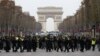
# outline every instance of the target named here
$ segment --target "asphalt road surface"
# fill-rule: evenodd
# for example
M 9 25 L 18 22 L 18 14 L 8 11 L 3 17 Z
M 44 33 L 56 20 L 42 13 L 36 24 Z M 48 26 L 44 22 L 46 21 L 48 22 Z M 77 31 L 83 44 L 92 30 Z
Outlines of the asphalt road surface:
M 37 50 L 37 52 L 22 52 L 24 53 L 17 52 L 15 53 L 11 52 L 7 53 L 4 51 L 3 50 L 0 54 L 0 56 L 100 56 L 100 52 L 97 50 L 93 52 L 94 51 L 88 51 L 82 52 L 78 51 L 72 52 L 66 53 L 68 52 L 58 52 L 54 51 L 50 52 L 46 52 L 45 50 L 39 50 L 41 49 Z

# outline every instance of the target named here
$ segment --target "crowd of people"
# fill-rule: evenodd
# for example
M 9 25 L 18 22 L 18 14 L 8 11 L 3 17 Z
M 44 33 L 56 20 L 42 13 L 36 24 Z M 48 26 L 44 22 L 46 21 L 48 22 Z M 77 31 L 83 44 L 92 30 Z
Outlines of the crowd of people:
M 92 51 L 95 51 L 96 45 L 98 47 L 98 51 L 100 51 L 100 38 L 92 38 L 89 36 L 85 37 L 87 36 L 77 36 L 79 37 L 75 36 L 61 36 L 63 35 L 55 36 L 48 35 L 46 36 L 26 36 L 22 37 L 18 36 L 9 36 L 11 37 L 8 36 L 0 37 L 0 52 L 2 52 L 2 50 L 6 50 L 4 51 L 9 52 L 12 50 L 12 52 L 18 52 L 20 49 L 20 52 L 25 52 L 23 51 L 32 52 L 30 51 L 36 52 L 38 48 L 39 49 L 46 50 L 46 52 L 50 52 L 55 51 L 59 52 L 59 51 L 64 52 L 68 52 L 72 51 L 70 52 L 81 51 L 82 52 L 87 51 L 92 49 Z

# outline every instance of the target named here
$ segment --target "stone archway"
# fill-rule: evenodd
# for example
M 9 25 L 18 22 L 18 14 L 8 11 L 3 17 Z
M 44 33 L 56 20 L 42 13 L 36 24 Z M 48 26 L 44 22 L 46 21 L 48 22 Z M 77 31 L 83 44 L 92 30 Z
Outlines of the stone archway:
M 54 31 L 54 19 L 52 18 L 47 18 L 46 23 L 46 30 L 47 32 L 51 32 Z
M 46 32 L 46 19 L 51 18 L 55 19 L 54 20 L 54 29 L 55 31 L 59 31 L 58 28 L 59 25 L 62 21 L 62 16 L 63 12 L 61 7 L 39 7 L 38 10 L 37 15 L 38 13 L 38 22 L 41 23 L 42 27 L 42 31 L 45 32 Z

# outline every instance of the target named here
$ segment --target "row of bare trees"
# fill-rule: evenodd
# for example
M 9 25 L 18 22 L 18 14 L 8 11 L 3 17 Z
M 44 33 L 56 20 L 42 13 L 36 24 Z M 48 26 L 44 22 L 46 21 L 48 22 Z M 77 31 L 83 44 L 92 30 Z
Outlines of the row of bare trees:
M 19 35 L 21 31 L 23 34 L 31 34 L 36 32 L 37 31 L 41 31 L 41 24 L 40 25 L 39 24 L 40 28 L 37 29 L 38 25 L 36 25 L 40 23 L 36 22 L 35 17 L 33 16 L 29 16 L 31 15 L 27 12 L 22 12 L 22 7 L 20 6 L 16 6 L 14 1 L 10 0 L 1 0 L 0 3 L 0 34 L 3 35 Z
M 59 30 L 63 32 L 75 33 L 79 32 L 77 33 L 84 32 L 91 32 L 93 28 L 94 30 L 95 28 L 96 32 L 100 32 L 100 0 L 83 0 L 80 7 L 75 14 L 76 15 L 70 16 L 69 16 L 66 18 L 64 20 L 59 26 Z

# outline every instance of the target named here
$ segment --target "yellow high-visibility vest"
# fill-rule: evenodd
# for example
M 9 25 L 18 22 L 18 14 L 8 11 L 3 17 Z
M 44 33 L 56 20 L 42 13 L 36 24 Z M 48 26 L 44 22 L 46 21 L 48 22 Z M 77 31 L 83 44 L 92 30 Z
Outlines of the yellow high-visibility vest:
M 18 37 L 16 37 L 16 40 L 18 40 Z
M 92 40 L 92 45 L 95 45 L 96 43 L 96 41 L 94 40 Z

